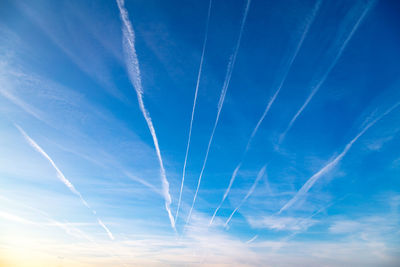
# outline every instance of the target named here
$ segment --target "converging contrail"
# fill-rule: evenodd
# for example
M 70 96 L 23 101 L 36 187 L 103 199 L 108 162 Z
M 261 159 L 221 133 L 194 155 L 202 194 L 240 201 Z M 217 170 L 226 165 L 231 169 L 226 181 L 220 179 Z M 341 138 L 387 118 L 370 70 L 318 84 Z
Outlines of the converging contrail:
M 231 177 L 230 182 L 227 189 L 226 190 L 221 201 L 218 206 L 214 212 L 212 217 L 209 223 L 209 226 L 211 226 L 214 220 L 217 213 L 221 207 L 224 202 L 230 191 L 234 181 L 237 175 L 237 173 L 241 166 L 242 162 L 240 162 L 236 167 Z
M 204 58 L 206 45 L 207 43 L 209 26 L 210 16 L 212 4 L 212 0 L 210 0 L 209 3 L 207 18 L 206 23 L 205 35 L 203 43 L 202 52 L 200 62 L 196 85 L 194 98 L 192 111 L 189 130 L 187 145 L 182 174 L 182 179 L 179 198 L 178 202 L 177 211 L 175 217 L 175 221 L 176 223 L 178 217 L 181 201 L 184 183 L 186 169 L 187 159 L 189 151 L 192 129 L 193 121 L 197 98 L 199 85 L 201 76 Z
M 288 209 L 296 203 L 300 198 L 304 197 L 309 190 L 310 190 L 317 180 L 318 180 L 325 174 L 329 172 L 332 168 L 338 164 L 347 153 L 355 142 L 371 127 L 375 124 L 385 116 L 400 105 L 400 101 L 380 116 L 371 122 L 366 125 L 345 147 L 341 153 L 328 163 L 316 173 L 307 180 L 307 181 L 293 197 L 279 210 L 278 214 L 279 214 Z
M 257 124 L 252 133 L 246 147 L 246 151 L 248 150 L 252 140 L 257 132 L 261 124 L 265 118 L 275 100 L 279 93 L 282 87 L 285 82 L 290 70 L 293 63 L 298 54 L 301 47 L 306 37 L 319 9 L 321 5 L 322 0 L 318 0 L 314 7 L 311 15 L 307 21 L 304 30 L 296 47 L 292 56 L 289 61 L 288 67 L 286 69 L 284 73 L 277 89 L 272 97 L 268 103 L 260 119 L 257 123 Z
M 243 31 L 247 17 L 251 1 L 252 0 L 247 0 L 247 1 L 240 28 L 239 36 L 237 40 L 235 48 L 233 53 L 230 57 L 224 82 L 221 92 L 220 98 L 218 103 L 218 107 L 216 119 L 213 128 L 209 141 L 202 167 L 199 177 L 197 186 L 191 207 L 186 222 L 185 226 L 190 222 L 191 215 L 197 196 L 201 182 L 202 177 L 207 161 L 209 152 L 213 139 L 216 128 L 218 124 L 219 118 L 224 102 L 226 94 L 230 81 L 235 63 L 242 37 Z
M 307 106 L 313 97 L 318 91 L 327 78 L 334 67 L 337 63 L 346 47 L 354 34 L 359 27 L 362 22 L 369 11 L 372 7 L 375 1 L 371 0 L 367 5 L 360 16 L 347 37 L 342 44 L 339 49 L 339 51 L 327 70 L 322 77 L 314 87 L 309 95 L 301 107 L 293 117 L 288 125 L 286 129 L 281 135 L 279 139 L 279 143 L 281 143 L 285 137 L 288 132 L 291 128 L 296 120 Z
M 245 196 L 231 214 L 225 223 L 225 225 L 223 226 L 227 227 L 232 218 L 237 211 L 245 202 L 251 195 L 254 191 L 260 179 L 264 176 L 266 168 L 266 165 L 261 168 L 261 169 L 258 173 L 256 178 L 253 184 L 250 189 Z
M 28 143 L 31 146 L 44 157 L 48 160 L 54 169 L 56 170 L 57 176 L 69 189 L 70 191 L 79 197 L 81 201 L 87 208 L 91 210 L 94 215 L 96 215 L 96 211 L 89 206 L 89 205 L 84 199 L 81 194 L 74 186 L 64 175 L 46 152 L 30 137 L 27 134 L 19 125 L 15 125 L 15 126 L 20 132 Z M 111 240 L 114 240 L 114 236 L 104 223 L 98 218 L 97 219 L 97 220 L 99 224 L 107 233 L 107 234 Z
M 215 211 L 209 223 L 210 226 L 214 220 L 216 215 L 223 204 L 230 191 L 234 181 L 241 166 L 242 162 L 248 151 L 250 147 L 250 145 L 260 126 L 278 95 L 282 87 L 285 82 L 290 70 L 293 63 L 299 52 L 312 24 L 321 5 L 322 0 L 318 0 L 315 5 L 311 14 L 307 20 L 303 32 L 297 45 L 294 52 L 290 58 L 286 69 L 283 74 L 277 89 L 272 97 L 268 103 L 261 117 L 257 123 L 251 134 L 250 138 L 248 140 L 245 150 L 239 163 L 232 174 L 229 184 L 228 188 L 227 188 L 221 201 Z
M 162 183 L 162 190 L 165 201 L 165 207 L 169 217 L 172 228 L 175 230 L 175 221 L 172 215 L 170 206 L 172 201 L 169 191 L 169 183 L 166 176 L 166 172 L 163 163 L 155 130 L 149 113 L 145 107 L 143 100 L 143 90 L 138 59 L 135 47 L 135 34 L 132 25 L 129 20 L 128 13 L 124 5 L 124 0 L 117 0 L 118 7 L 120 12 L 120 17 L 122 21 L 123 25 L 122 29 L 123 33 L 123 45 L 124 51 L 127 57 L 126 61 L 129 77 L 136 92 L 140 110 L 141 110 L 151 134 L 160 166 L 161 179 Z
M 322 212 L 323 212 L 332 206 L 339 202 L 343 200 L 346 196 L 345 196 L 338 199 L 319 209 L 313 213 L 309 216 L 305 218 L 301 218 L 297 221 L 297 225 L 301 225 L 304 223 L 306 223 L 314 217 Z M 288 241 L 292 239 L 297 235 L 301 233 L 306 230 L 308 229 L 306 228 L 300 228 L 299 230 L 295 231 L 289 235 L 284 238 L 279 242 L 280 244 L 279 246 L 275 247 L 273 251 L 276 252 L 286 245 Z

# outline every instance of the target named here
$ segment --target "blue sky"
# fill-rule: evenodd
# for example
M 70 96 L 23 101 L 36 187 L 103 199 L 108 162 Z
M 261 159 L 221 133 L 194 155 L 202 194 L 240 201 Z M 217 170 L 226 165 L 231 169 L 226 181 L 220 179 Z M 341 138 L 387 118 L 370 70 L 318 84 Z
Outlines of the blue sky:
M 0 266 L 331 266 L 398 266 L 400 259 L 400 182 L 400 93 L 399 4 L 394 1 L 355 1 L 301 0 L 273 1 L 250 0 L 176 1 L 46 1 L 4 0 L 0 5 Z

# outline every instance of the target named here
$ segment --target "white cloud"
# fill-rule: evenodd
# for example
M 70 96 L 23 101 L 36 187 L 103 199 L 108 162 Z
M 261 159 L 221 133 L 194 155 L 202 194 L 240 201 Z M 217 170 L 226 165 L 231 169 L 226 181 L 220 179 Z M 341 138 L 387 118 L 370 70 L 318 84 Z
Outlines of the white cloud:
M 329 227 L 329 231 L 332 233 L 338 234 L 345 233 L 351 233 L 356 231 L 359 230 L 359 229 L 361 225 L 360 223 L 355 221 L 343 220 L 344 221 L 339 221 L 335 222 Z
M 256 218 L 252 217 L 248 218 L 248 222 L 252 228 L 264 228 L 273 230 L 284 231 L 300 231 L 305 230 L 318 222 L 315 220 L 306 218 L 306 219 L 301 218 L 289 217 L 270 216 L 268 217 Z

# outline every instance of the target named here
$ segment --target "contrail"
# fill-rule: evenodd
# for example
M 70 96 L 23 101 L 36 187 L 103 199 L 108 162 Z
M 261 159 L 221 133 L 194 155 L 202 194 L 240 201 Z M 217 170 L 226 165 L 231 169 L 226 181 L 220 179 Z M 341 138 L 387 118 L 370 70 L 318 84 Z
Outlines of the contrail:
M 290 70 L 293 63 L 298 54 L 301 47 L 306 37 L 319 9 L 321 5 L 322 0 L 318 0 L 314 7 L 311 15 L 307 22 L 303 32 L 298 43 L 292 56 L 289 61 L 288 67 L 287 68 L 283 75 L 278 87 L 274 94 L 268 103 L 261 117 L 253 131 L 247 144 L 246 149 L 246 153 L 249 148 L 251 142 L 258 130 L 258 129 L 266 116 L 275 100 L 279 93 L 282 87 L 285 82 Z
M 209 3 L 207 18 L 206 25 L 205 36 L 204 38 L 202 51 L 199 69 L 197 79 L 194 98 L 192 111 L 188 138 L 186 151 L 182 175 L 182 179 L 179 198 L 176 215 L 175 216 L 175 220 L 176 222 L 178 217 L 181 201 L 183 188 L 185 176 L 186 167 L 188 154 L 190 145 L 192 129 L 193 122 L 198 92 L 199 85 L 202 71 L 203 64 L 206 45 L 208 37 L 209 23 L 212 4 L 212 0 L 210 0 Z
M 33 221 L 27 219 L 11 213 L 0 211 L 0 217 L 9 221 L 18 223 L 22 224 L 40 226 L 55 226 L 60 228 L 64 231 L 69 235 L 76 238 L 80 238 L 85 239 L 89 241 L 94 242 L 91 238 L 78 229 L 70 226 L 65 223 L 62 223 L 57 221 L 53 219 L 48 216 L 46 216 L 47 221 L 46 223 Z
M 268 103 L 261 117 L 257 123 L 251 134 L 250 138 L 248 140 L 246 147 L 241 160 L 235 169 L 231 177 L 228 188 L 226 190 L 222 199 L 220 203 L 216 209 L 210 221 L 209 225 L 211 225 L 216 215 L 223 204 L 231 189 L 233 183 L 241 166 L 242 162 L 250 147 L 250 145 L 260 126 L 278 95 L 281 89 L 285 82 L 292 65 L 299 52 L 312 24 L 321 5 L 322 0 L 318 0 L 316 3 L 310 16 L 307 20 L 305 25 L 304 30 L 296 47 L 293 54 L 289 60 L 288 66 L 283 74 L 280 82 L 277 89 L 272 97 Z
M 222 199 L 220 203 L 214 212 L 212 217 L 209 223 L 209 226 L 211 226 L 214 220 L 217 213 L 221 207 L 224 202 L 230 191 L 234 181 L 237 175 L 237 173 L 241 166 L 242 162 L 240 162 L 236 167 L 231 177 L 229 185 L 224 194 Z
M 47 159 L 56 171 L 57 173 L 57 177 L 69 188 L 71 192 L 78 196 L 84 205 L 88 208 L 90 208 L 90 207 L 87 202 L 83 199 L 82 195 L 78 192 L 71 182 L 67 179 L 59 169 L 54 162 L 49 156 L 34 140 L 30 138 L 27 134 L 19 125 L 15 125 L 16 127 L 20 132 L 28 143 L 38 152 Z
M 245 202 L 250 196 L 254 191 L 260 179 L 264 176 L 266 168 L 266 165 L 264 165 L 261 169 L 257 175 L 256 179 L 250 189 L 246 195 L 241 201 L 239 204 L 234 210 L 226 221 L 224 226 L 227 227 L 233 216 L 236 212 Z
M 194 197 L 191 208 L 188 215 L 185 226 L 187 225 L 190 220 L 192 211 L 195 203 L 201 182 L 202 177 L 206 164 L 208 157 L 209 152 L 212 142 L 216 128 L 218 124 L 220 113 L 222 109 L 227 90 L 229 85 L 233 70 L 237 55 L 240 45 L 242 37 L 243 31 L 247 17 L 251 1 L 252 0 L 247 0 L 245 9 L 242 20 L 238 39 L 233 53 L 230 57 L 224 82 L 221 92 L 220 98 L 219 100 L 217 114 L 213 129 L 210 138 L 203 163 Z
M 135 181 L 147 187 L 156 193 L 162 196 L 163 196 L 162 192 L 157 188 L 153 185 L 149 183 L 143 179 L 139 178 L 127 171 L 124 171 L 124 174 L 128 177 L 134 181 Z
M 36 224 L 36 223 L 32 221 L 21 217 L 16 215 L 1 211 L 0 212 L 0 218 L 6 219 L 6 220 L 23 224 Z
M 33 116 L 37 119 L 46 123 L 46 122 L 43 118 L 43 116 L 40 111 L 28 104 L 13 94 L 9 91 L 5 90 L 4 88 L 0 88 L 0 94 L 2 95 L 14 104 L 18 106 L 26 112 Z M 4 83 L 2 81 L 3 85 L 4 87 Z
M 281 135 L 279 139 L 279 143 L 281 143 L 285 137 L 287 133 L 291 128 L 299 116 L 307 106 L 313 97 L 318 91 L 327 78 L 330 73 L 334 67 L 337 63 L 346 47 L 354 34 L 357 30 L 374 3 L 374 1 L 370 1 L 367 5 L 359 18 L 349 34 L 341 46 L 338 53 L 326 71 L 323 76 L 314 87 L 304 103 L 291 120 L 287 128 Z
M 102 221 L 98 218 L 97 219 L 98 223 L 105 229 L 107 233 L 110 238 L 110 239 L 114 240 L 114 238 L 111 232 Z
M 31 138 L 27 135 L 27 134 L 20 126 L 15 124 L 15 126 L 20 132 L 28 143 L 31 146 L 44 157 L 48 160 L 55 170 L 56 170 L 57 176 L 69 189 L 70 191 L 79 197 L 81 201 L 87 208 L 91 210 L 94 215 L 96 215 L 96 211 L 89 206 L 89 205 L 84 199 L 79 191 L 77 191 L 73 184 L 67 179 L 47 153 Z M 114 240 L 114 237 L 111 232 L 102 221 L 98 218 L 97 219 L 97 220 L 100 226 L 106 231 L 108 235 L 111 240 Z
M 313 213 L 309 216 L 305 218 L 300 218 L 297 222 L 298 225 L 302 225 L 301 224 L 306 222 L 311 219 L 315 216 L 331 207 L 332 206 L 341 201 L 348 196 L 346 195 L 337 200 L 332 202 Z M 303 230 L 301 229 L 294 232 L 282 239 L 282 240 L 279 245 L 272 250 L 275 252 L 276 252 L 282 248 L 289 240 L 294 238 L 295 236 L 304 231 L 308 228 L 306 228 Z
M 347 153 L 355 142 L 371 127 L 375 124 L 385 116 L 400 105 L 400 102 L 399 102 L 393 106 L 380 116 L 368 124 L 348 143 L 340 154 L 328 163 L 316 173 L 312 176 L 306 182 L 295 195 L 292 199 L 291 199 L 279 210 L 278 214 L 279 214 L 291 207 L 295 203 L 308 192 L 315 183 L 318 180 L 325 174 L 331 170 L 335 166 L 336 166 Z
M 117 0 L 118 7 L 120 12 L 120 17 L 122 21 L 123 25 L 123 45 L 124 51 L 127 57 L 126 64 L 128 69 L 129 77 L 135 89 L 137 95 L 139 106 L 146 121 L 148 127 L 152 136 L 153 141 L 158 159 L 160 167 L 161 178 L 162 184 L 162 190 L 165 201 L 165 207 L 169 217 L 172 228 L 175 230 L 175 221 L 172 215 L 170 207 L 172 200 L 169 191 L 169 183 L 166 176 L 166 172 L 163 163 L 155 130 L 149 113 L 145 107 L 143 100 L 143 90 L 138 59 L 135 47 L 135 36 L 134 31 L 132 25 L 129 20 L 128 13 L 124 5 L 124 0 Z
M 7 198 L 3 196 L 0 196 L 0 199 L 4 200 L 10 203 L 17 205 L 35 212 L 36 214 L 40 214 L 49 222 L 45 225 L 54 225 L 62 229 L 68 234 L 74 237 L 84 238 L 85 239 L 93 242 L 93 239 L 88 236 L 84 233 L 78 229 L 66 223 L 63 223 L 56 220 L 51 217 L 48 213 L 25 204 L 19 203 L 13 200 Z M 18 216 L 3 212 L 3 217 L 6 219 L 17 222 L 27 224 L 39 225 L 37 226 L 43 225 L 43 223 L 39 223 L 35 222 L 22 218 Z M 0 217 L 2 217 L 2 213 L 0 210 Z
M 24 218 L 17 216 L 13 214 L 2 212 L 0 210 L 0 216 L 7 220 L 15 222 L 24 224 L 28 224 L 38 226 L 56 226 L 63 230 L 67 234 L 75 238 L 84 239 L 92 243 L 96 247 L 104 251 L 104 247 L 102 247 L 90 236 L 70 223 L 66 222 L 60 222 L 54 219 L 47 213 L 43 211 L 25 204 L 19 203 L 7 198 L 3 196 L 0 196 L 0 199 L 6 200 L 8 202 L 18 205 L 35 212 L 41 214 L 49 223 L 40 223 L 28 220 Z M 118 255 L 109 253 L 109 248 L 103 252 L 111 257 L 116 257 L 120 261 L 123 266 L 128 266 L 122 262 L 120 257 Z
M 256 240 L 258 237 L 258 235 L 253 236 L 252 238 L 245 242 L 247 244 L 249 244 Z

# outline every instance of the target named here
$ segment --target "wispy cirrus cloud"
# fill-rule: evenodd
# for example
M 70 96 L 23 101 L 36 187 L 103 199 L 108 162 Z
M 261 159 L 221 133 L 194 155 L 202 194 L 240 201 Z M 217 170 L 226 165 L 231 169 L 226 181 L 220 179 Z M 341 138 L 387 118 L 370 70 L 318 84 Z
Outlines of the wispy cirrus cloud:
M 48 154 L 18 125 L 15 125 L 29 145 L 35 149 L 38 152 L 45 158 L 47 159 L 52 166 L 56 171 L 57 175 L 61 182 L 65 184 L 72 193 L 79 197 L 81 201 L 87 208 L 91 210 L 94 215 L 98 214 L 97 213 L 87 202 L 82 196 L 80 192 L 76 189 L 74 185 L 67 179 Z M 106 225 L 97 217 L 96 218 L 99 224 L 107 233 L 107 234 L 111 240 L 115 240 L 113 235 Z
M 120 12 L 120 17 L 123 24 L 122 28 L 123 36 L 123 45 L 124 51 L 127 57 L 125 60 L 131 82 L 136 92 L 140 110 L 141 110 L 151 134 L 160 166 L 160 172 L 162 184 L 162 190 L 165 201 L 165 207 L 169 217 L 172 228 L 175 230 L 175 221 L 170 208 L 172 200 L 169 191 L 169 183 L 166 176 L 166 173 L 163 162 L 155 129 L 149 113 L 144 104 L 143 97 L 143 90 L 138 59 L 135 46 L 135 36 L 132 24 L 129 20 L 128 12 L 124 5 L 124 0 L 117 0 L 118 7 Z
M 43 6 L 21 1 L 16 3 L 18 7 L 36 26 L 40 28 L 43 33 L 78 67 L 80 71 L 84 73 L 100 86 L 108 93 L 112 96 L 124 102 L 124 96 L 117 88 L 112 79 L 112 75 L 111 71 L 107 65 L 107 61 L 103 53 L 98 53 L 96 52 L 102 48 L 98 45 L 104 41 L 94 42 L 92 41 L 93 35 L 89 32 L 81 30 L 86 26 L 79 28 L 75 27 L 73 31 L 72 23 L 65 21 L 61 24 L 55 17 L 58 10 L 53 10 L 47 13 L 45 12 L 51 10 L 49 6 L 49 10 L 43 9 Z
M 311 219 L 305 220 L 301 218 L 291 217 L 269 216 L 264 217 L 260 218 L 251 217 L 247 219 L 251 227 L 256 228 L 262 228 L 279 231 L 296 231 L 305 230 L 316 223 L 318 221 Z
M 337 234 L 348 233 L 352 233 L 359 229 L 361 227 L 361 223 L 357 222 L 359 221 L 346 220 L 342 220 L 340 221 L 336 221 L 329 227 L 329 231 L 332 233 Z

